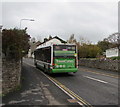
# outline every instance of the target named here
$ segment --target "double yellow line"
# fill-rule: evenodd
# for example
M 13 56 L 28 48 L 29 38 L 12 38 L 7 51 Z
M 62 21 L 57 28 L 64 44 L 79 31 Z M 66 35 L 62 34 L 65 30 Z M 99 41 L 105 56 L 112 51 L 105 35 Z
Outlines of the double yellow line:
M 79 96 L 77 95 L 72 91 L 66 87 L 61 83 L 54 78 L 49 76 L 42 72 L 40 72 L 44 75 L 55 84 L 57 84 L 57 86 L 62 87 L 60 88 L 69 94 L 69 95 L 73 97 L 76 101 L 81 103 L 83 107 L 94 107 L 92 105 L 83 99 Z M 36 67 L 30 64 L 26 63 L 27 64 L 33 67 Z
M 58 81 L 55 79 L 51 77 L 48 77 L 53 81 L 63 89 L 65 90 L 63 91 L 65 91 L 71 95 L 71 96 L 75 98 L 76 101 L 77 99 L 77 101 L 82 103 L 84 107 L 94 107 L 92 105 L 83 99 L 79 96 L 77 95 L 72 91 L 66 87 Z

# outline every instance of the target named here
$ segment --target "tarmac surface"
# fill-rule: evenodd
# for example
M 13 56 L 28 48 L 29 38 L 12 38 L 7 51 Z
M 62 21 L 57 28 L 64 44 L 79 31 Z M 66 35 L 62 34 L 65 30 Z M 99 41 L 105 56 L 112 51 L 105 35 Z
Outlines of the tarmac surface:
M 61 106 L 79 105 L 76 103 L 71 103 L 67 100 L 72 99 L 57 87 L 49 80 L 42 74 L 40 70 L 34 67 L 28 65 L 24 63 L 23 64 L 22 68 L 22 72 L 21 79 L 22 79 L 21 83 L 21 87 L 19 88 L 15 91 L 10 93 L 3 97 L 2 102 L 4 106 L 9 105 L 13 106 L 18 105 L 27 105 L 34 106 L 39 105 L 37 106 L 48 105 L 63 105 Z
M 37 106 L 46 105 L 51 106 L 55 105 L 70 106 L 80 106 L 78 103 L 73 100 L 64 92 L 46 77 L 47 76 L 48 76 L 61 83 L 61 85 L 66 87 L 77 95 L 74 96 L 78 96 L 84 100 L 81 100 L 87 102 L 94 107 L 118 107 L 119 101 L 118 90 L 119 92 L 118 83 L 118 73 L 116 72 L 108 71 L 97 69 L 85 67 L 80 66 L 78 72 L 74 74 L 73 73 L 65 74 L 59 74 L 47 75 L 45 76 L 43 72 L 39 69 L 38 69 L 34 66 L 33 59 L 24 59 L 22 70 L 22 74 L 21 79 L 22 79 L 21 84 L 21 88 L 14 92 L 10 93 L 4 97 L 3 98 L 3 105 L 28 105 Z M 86 107 L 90 107 L 89 105 Z

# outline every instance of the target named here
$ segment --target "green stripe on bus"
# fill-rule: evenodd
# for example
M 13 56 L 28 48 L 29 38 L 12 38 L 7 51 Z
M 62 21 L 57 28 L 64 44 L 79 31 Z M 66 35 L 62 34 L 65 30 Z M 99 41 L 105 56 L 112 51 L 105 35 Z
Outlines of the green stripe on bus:
M 53 51 L 56 53 L 73 53 L 74 55 L 75 51 Z
M 74 68 L 70 69 L 52 69 L 52 73 L 62 73 L 67 72 L 65 73 L 70 72 L 77 72 L 79 70 L 77 68 Z

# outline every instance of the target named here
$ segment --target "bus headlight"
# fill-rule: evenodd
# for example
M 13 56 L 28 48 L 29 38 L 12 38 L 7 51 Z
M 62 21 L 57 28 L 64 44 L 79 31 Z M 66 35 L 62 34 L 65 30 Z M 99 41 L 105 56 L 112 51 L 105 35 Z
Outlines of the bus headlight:
M 62 66 L 65 67 L 65 65 Z
M 60 66 L 56 65 L 57 68 Z

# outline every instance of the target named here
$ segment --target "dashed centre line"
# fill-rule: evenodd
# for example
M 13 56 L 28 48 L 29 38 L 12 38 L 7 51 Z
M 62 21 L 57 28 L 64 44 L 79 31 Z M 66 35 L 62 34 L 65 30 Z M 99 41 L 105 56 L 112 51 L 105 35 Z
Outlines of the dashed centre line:
M 85 69 L 81 69 L 83 68 L 80 69 L 86 71 L 84 72 L 89 72 L 100 75 L 106 76 L 114 78 L 119 78 L 120 76 L 111 74 L 104 73 L 100 73 L 93 71 Z
M 103 83 L 108 83 L 108 82 L 101 80 L 91 77 L 87 76 L 82 76 L 96 81 Z

